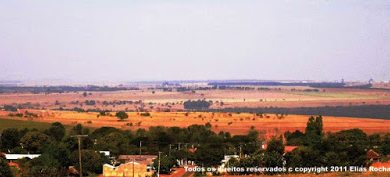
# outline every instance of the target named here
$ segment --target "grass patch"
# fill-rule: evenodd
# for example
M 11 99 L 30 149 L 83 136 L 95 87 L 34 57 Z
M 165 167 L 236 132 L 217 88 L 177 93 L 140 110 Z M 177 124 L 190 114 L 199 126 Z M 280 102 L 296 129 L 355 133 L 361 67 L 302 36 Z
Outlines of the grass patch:
M 50 128 L 51 123 L 37 122 L 26 120 L 9 119 L 5 119 L 0 117 L 0 131 L 1 133 L 4 129 L 11 128 L 23 129 L 25 128 L 42 130 L 47 129 L 49 126 Z M 69 126 L 64 125 L 67 131 L 70 130 L 71 127 Z

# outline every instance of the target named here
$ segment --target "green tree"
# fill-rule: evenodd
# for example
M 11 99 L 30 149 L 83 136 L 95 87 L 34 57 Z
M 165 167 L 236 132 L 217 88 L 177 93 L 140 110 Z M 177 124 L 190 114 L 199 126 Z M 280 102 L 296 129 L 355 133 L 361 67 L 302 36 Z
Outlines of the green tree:
M 118 111 L 120 112 L 117 112 L 115 116 L 120 120 L 122 121 L 128 118 L 128 114 L 127 113 L 123 111 Z
M 20 141 L 24 149 L 25 149 L 30 153 L 41 153 L 42 151 L 42 150 L 49 139 L 49 136 L 38 131 L 32 131 L 27 133 L 21 138 L 21 140 Z
M 388 155 L 390 155 L 390 133 L 386 134 L 383 138 L 383 139 L 382 143 L 380 147 L 383 154 Z
M 284 155 L 284 149 L 285 147 L 282 140 L 280 139 L 273 138 L 268 142 L 266 152 L 275 152 L 282 155 L 283 153 Z
M 321 156 L 322 156 L 319 151 L 315 150 L 311 147 L 298 147 L 300 148 L 293 150 L 295 151 L 290 152 L 285 155 L 287 167 L 310 167 L 319 166 L 323 165 L 323 162 L 321 160 Z M 330 159 L 328 160 L 332 160 L 334 159 Z
M 334 133 L 328 135 L 320 145 L 316 148 L 324 154 L 326 153 L 333 152 L 337 154 L 337 159 L 341 165 L 350 166 L 361 166 L 365 165 L 366 155 L 366 151 L 369 147 L 368 137 L 362 130 L 358 129 L 351 129 L 349 130 L 345 130 Z M 329 159 L 332 160 L 334 159 Z
M 228 162 L 226 167 L 232 167 L 245 168 L 243 169 L 254 167 L 264 166 L 265 164 L 263 160 L 264 160 L 264 156 L 260 154 L 253 154 L 247 157 L 243 157 L 239 159 L 233 158 L 231 158 Z M 232 172 L 228 174 L 243 175 L 252 174 L 255 172 L 245 171 L 243 172 Z
M 217 142 L 214 143 L 206 144 L 199 147 L 198 148 L 195 154 L 195 160 L 196 164 L 205 166 L 207 167 L 216 166 L 220 164 L 222 159 L 223 159 L 224 153 L 222 150 L 224 145 Z
M 381 138 L 379 134 L 375 133 L 376 134 L 369 135 L 368 138 L 369 144 L 371 149 L 372 148 L 376 148 L 380 146 L 381 144 Z
M 176 164 L 174 159 L 170 157 L 169 157 L 166 155 L 161 155 L 160 160 L 160 174 L 170 174 L 171 170 L 175 164 Z M 158 163 L 159 159 L 157 158 L 153 161 L 153 165 L 154 169 L 158 170 Z
M 283 155 L 278 153 L 274 151 L 270 152 L 265 152 L 264 155 L 264 162 L 266 167 L 283 167 Z
M 19 146 L 20 136 L 20 132 L 15 128 L 8 128 L 2 131 L 0 138 L 0 146 L 2 151 L 6 151 L 11 150 L 16 147 Z
M 317 145 L 320 143 L 323 136 L 323 127 L 322 116 L 318 116 L 316 117 L 310 117 L 307 123 L 307 125 L 305 131 L 305 145 L 311 145 L 309 146 Z
M 110 163 L 109 162 L 108 158 L 101 154 L 93 150 L 83 150 L 81 151 L 82 157 L 82 161 L 83 175 L 88 176 L 86 175 L 90 175 L 101 174 L 102 172 L 103 164 L 108 163 Z M 79 155 L 78 151 L 74 151 L 71 155 L 71 159 L 76 168 L 79 170 Z
M 13 175 L 11 170 L 6 159 L 5 158 L 1 156 L 1 153 L 0 155 L 0 176 L 3 177 L 12 177 Z
M 45 176 L 56 177 L 61 177 L 66 176 L 66 171 L 65 167 L 61 166 L 61 164 L 55 159 L 49 155 L 47 154 L 42 154 L 40 157 L 29 160 L 24 163 L 26 164 L 22 164 L 22 176 L 35 177 L 41 177 Z
M 268 142 L 266 151 L 264 154 L 264 163 L 266 167 L 281 167 L 283 166 L 283 162 L 284 146 L 283 141 L 280 139 L 273 138 Z
M 45 130 L 45 134 L 51 137 L 55 140 L 57 141 L 61 141 L 62 139 L 65 135 L 65 128 L 62 124 L 58 122 L 54 122 L 54 124 L 53 122 L 49 128 Z
M 287 145 L 296 146 L 300 146 L 304 144 L 303 141 L 304 143 L 305 134 L 298 130 L 297 130 L 293 132 L 292 133 L 288 131 L 285 133 L 286 141 L 287 141 Z
M 78 124 L 72 128 L 70 132 L 71 135 L 84 135 L 89 134 L 89 129 L 85 128 L 80 124 Z
M 70 156 L 71 153 L 69 149 L 65 143 L 61 142 L 52 141 L 51 143 L 46 146 L 45 147 L 43 151 L 44 152 L 43 154 L 49 155 L 49 156 L 57 161 L 61 166 L 66 167 L 70 166 L 71 165 L 71 161 Z
M 109 151 L 114 155 L 126 154 L 129 153 L 130 148 L 129 143 L 129 139 L 126 137 L 125 137 L 123 133 L 119 132 L 112 132 L 112 133 L 105 135 L 104 136 L 97 139 L 96 140 L 96 149 Z

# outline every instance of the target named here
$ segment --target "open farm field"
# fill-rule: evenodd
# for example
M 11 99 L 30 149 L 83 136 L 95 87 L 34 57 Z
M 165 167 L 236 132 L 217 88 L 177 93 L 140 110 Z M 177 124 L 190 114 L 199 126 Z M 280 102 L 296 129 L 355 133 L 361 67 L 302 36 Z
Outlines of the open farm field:
M 247 133 L 249 129 L 253 128 L 258 130 L 266 136 L 270 136 L 282 134 L 286 131 L 304 130 L 309 117 L 308 115 L 283 115 L 267 114 L 235 113 L 222 113 L 200 112 L 150 112 L 150 116 L 145 116 L 138 112 L 128 112 L 129 118 L 123 121 L 119 121 L 114 115 L 116 113 L 110 113 L 110 116 L 100 116 L 99 113 L 88 112 L 81 113 L 69 111 L 45 111 L 27 110 L 37 114 L 38 118 L 21 118 L 9 117 L 7 112 L 1 112 L 1 118 L 12 120 L 22 120 L 30 122 L 32 121 L 37 122 L 50 123 L 58 121 L 66 125 L 73 126 L 77 124 L 81 124 L 87 127 L 98 127 L 109 126 L 124 129 L 129 129 L 133 130 L 141 128 L 148 128 L 153 126 L 180 127 L 186 127 L 195 124 L 203 125 L 207 123 L 211 124 L 213 130 L 217 132 L 222 131 L 229 132 L 233 134 L 243 134 Z M 359 128 L 368 133 L 384 133 L 390 131 L 390 120 L 359 118 L 323 116 L 324 132 L 332 132 L 354 128 Z
M 45 94 L 43 93 L 36 94 L 30 93 L 6 93 L 0 94 L 0 105 L 21 105 L 25 108 L 44 109 L 72 109 L 76 107 L 84 109 L 121 110 L 133 110 L 156 111 L 169 110 L 178 111 L 183 110 L 183 102 L 189 100 L 205 99 L 213 102 L 210 108 L 217 109 L 225 108 L 246 107 L 252 108 L 263 107 L 309 107 L 332 106 L 371 105 L 381 105 L 390 104 L 390 90 L 364 89 L 314 89 L 295 87 L 269 87 L 246 90 L 237 90 L 233 89 L 221 90 L 198 90 L 191 92 L 164 91 L 159 89 L 149 89 L 118 91 L 94 92 L 78 92 L 56 93 Z M 86 103 L 93 100 L 93 103 Z

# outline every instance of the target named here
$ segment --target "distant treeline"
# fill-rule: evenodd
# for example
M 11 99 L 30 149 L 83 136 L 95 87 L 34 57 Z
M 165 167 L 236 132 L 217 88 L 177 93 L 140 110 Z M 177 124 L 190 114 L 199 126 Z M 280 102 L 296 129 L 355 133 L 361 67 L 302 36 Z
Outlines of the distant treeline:
M 213 109 L 207 111 L 215 112 L 239 112 L 262 113 L 285 114 L 313 115 L 334 116 L 356 117 L 365 118 L 390 119 L 390 105 L 362 105 L 358 106 L 335 106 L 329 107 L 331 106 L 319 107 L 308 107 L 286 108 L 273 107 L 253 108 L 235 108 Z
M 222 87 L 239 86 L 237 85 L 244 86 L 294 86 L 307 86 L 317 88 L 366 88 L 370 88 L 373 86 L 370 84 L 361 85 L 355 86 L 348 86 L 347 87 L 345 83 L 333 82 L 324 82 L 316 83 L 310 82 L 306 83 L 300 82 L 283 82 L 267 81 L 261 82 L 263 81 L 257 81 L 253 82 L 247 81 L 244 81 L 240 82 L 215 82 L 207 83 L 210 85 L 214 87 Z
M 188 100 L 183 103 L 184 109 L 189 110 L 205 110 L 209 109 L 210 105 L 211 107 L 212 101 L 200 100 Z
M 27 93 L 25 92 L 33 93 L 57 93 L 72 92 L 76 92 L 83 91 L 81 92 L 92 91 L 110 91 L 131 90 L 139 90 L 139 88 L 129 87 L 118 87 L 98 86 L 87 86 L 83 87 L 65 86 L 0 86 L 0 93 Z

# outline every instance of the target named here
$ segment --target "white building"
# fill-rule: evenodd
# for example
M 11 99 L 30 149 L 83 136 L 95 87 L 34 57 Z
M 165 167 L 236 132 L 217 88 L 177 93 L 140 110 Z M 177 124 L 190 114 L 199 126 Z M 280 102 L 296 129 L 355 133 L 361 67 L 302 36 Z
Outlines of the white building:
M 42 155 L 40 154 L 4 154 L 5 158 L 10 161 L 12 160 L 16 160 L 26 158 L 33 159 L 38 157 Z

